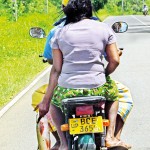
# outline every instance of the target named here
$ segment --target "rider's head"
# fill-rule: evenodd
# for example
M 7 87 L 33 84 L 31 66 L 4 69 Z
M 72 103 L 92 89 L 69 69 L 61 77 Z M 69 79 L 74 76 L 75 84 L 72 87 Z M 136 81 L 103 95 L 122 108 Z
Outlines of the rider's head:
M 67 18 L 67 23 L 73 22 L 71 23 L 77 22 L 85 18 L 89 18 L 92 17 L 92 5 L 91 0 L 69 0 L 68 4 L 67 5 L 63 10 Z

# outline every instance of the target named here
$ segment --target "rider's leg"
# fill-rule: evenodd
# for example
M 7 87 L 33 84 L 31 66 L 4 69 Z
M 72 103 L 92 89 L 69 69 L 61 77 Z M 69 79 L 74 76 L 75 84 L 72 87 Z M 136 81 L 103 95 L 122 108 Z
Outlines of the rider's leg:
M 52 148 L 49 150 L 58 150 L 60 146 L 60 141 L 57 131 L 54 131 L 50 133 L 52 133 L 52 134 L 55 138 L 56 142 Z
M 115 102 L 107 102 L 106 104 L 106 108 L 105 106 L 106 110 L 106 113 L 108 118 L 110 122 L 110 124 L 108 128 L 107 127 L 106 141 L 106 145 L 115 145 L 117 141 L 116 140 L 114 136 L 115 128 L 117 114 L 118 108 L 118 101 L 113 101 Z
M 60 140 L 57 132 L 55 126 L 54 126 L 52 121 L 51 118 L 50 112 L 46 114 L 47 118 L 48 118 L 49 130 L 51 132 L 54 137 L 56 141 L 56 142 L 50 150 L 58 150 L 60 146 Z
M 122 130 L 123 127 L 125 122 L 126 122 L 126 120 L 130 113 L 133 107 L 133 100 L 131 94 L 131 93 L 128 87 L 127 87 L 123 84 L 117 81 L 115 81 L 116 84 L 119 92 L 118 95 L 119 99 L 119 103 L 118 114 L 116 124 L 116 128 L 115 135 L 116 135 L 118 139 L 120 139 Z
M 121 117 L 119 116 L 121 115 L 117 115 L 116 123 L 115 130 L 115 135 L 114 133 L 115 139 L 116 137 L 119 141 L 120 140 L 122 131 L 124 124 L 124 123 Z
M 68 150 L 67 141 L 66 140 L 65 133 L 61 131 L 61 125 L 64 124 L 64 115 L 60 109 L 61 108 L 56 107 L 55 105 L 51 104 L 50 107 L 50 111 L 52 118 L 53 121 L 58 133 L 60 140 L 61 143 L 59 144 L 61 144 L 59 148 L 59 150 Z
M 110 121 L 110 125 L 107 129 L 106 138 L 106 145 L 107 147 L 122 146 L 126 148 L 127 147 L 123 144 L 124 143 L 115 138 L 114 133 L 115 135 L 115 129 L 117 116 L 118 110 L 119 101 L 118 92 L 119 91 L 115 82 L 109 77 L 107 77 L 107 82 L 105 84 L 107 88 L 106 93 L 106 97 L 105 95 L 106 99 L 114 100 L 112 101 L 107 101 L 106 104 L 105 108 L 106 110 L 106 116 L 109 120 Z
M 119 106 L 117 118 L 116 122 L 115 133 L 115 138 L 119 140 L 120 142 L 121 140 L 121 134 L 126 120 L 128 116 L 131 111 L 133 106 L 133 102 L 131 94 L 129 88 L 122 84 L 122 83 L 115 81 L 116 84 L 118 88 L 119 94 Z M 131 145 L 124 143 L 128 148 L 131 148 Z
M 121 142 L 123 146 L 127 147 L 129 150 L 132 146 L 131 145 L 123 142 L 121 140 L 121 134 L 123 129 L 124 123 L 124 122 L 119 114 L 118 116 L 117 114 L 116 125 L 115 130 L 115 134 L 114 134 L 116 139 Z

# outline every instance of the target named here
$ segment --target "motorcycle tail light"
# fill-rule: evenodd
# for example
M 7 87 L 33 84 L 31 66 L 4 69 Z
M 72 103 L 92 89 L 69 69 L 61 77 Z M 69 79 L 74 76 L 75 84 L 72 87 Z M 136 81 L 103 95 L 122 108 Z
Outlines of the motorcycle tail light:
M 109 126 L 110 123 L 108 119 L 103 119 L 103 126 Z
M 76 107 L 76 116 L 85 115 L 90 115 L 94 114 L 94 111 L 93 106 L 80 106 Z

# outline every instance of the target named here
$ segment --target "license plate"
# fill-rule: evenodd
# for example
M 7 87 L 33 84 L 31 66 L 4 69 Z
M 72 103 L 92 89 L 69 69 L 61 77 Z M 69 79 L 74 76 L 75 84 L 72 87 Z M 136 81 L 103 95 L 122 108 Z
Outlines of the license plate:
M 78 134 L 93 133 L 98 133 L 103 132 L 103 121 L 101 116 L 97 116 L 99 117 L 93 117 L 81 118 L 77 118 L 69 119 L 69 128 L 71 136 L 73 134 Z

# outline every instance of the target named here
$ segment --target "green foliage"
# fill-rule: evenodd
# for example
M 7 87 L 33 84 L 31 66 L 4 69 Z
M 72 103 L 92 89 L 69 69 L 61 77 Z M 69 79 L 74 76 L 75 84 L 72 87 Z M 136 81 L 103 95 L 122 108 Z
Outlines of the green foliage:
M 46 0 L 38 1 L 40 0 L 17 0 L 17 4 L 15 6 L 15 0 L 0 0 L 0 3 L 3 5 L 0 5 L 0 16 L 5 15 L 7 15 L 10 21 L 11 20 L 16 20 L 15 15 L 17 14 L 18 17 L 22 16 L 28 13 L 32 13 L 36 12 L 43 13 L 47 12 L 47 7 Z M 143 2 L 142 0 L 92 0 L 93 6 L 95 10 L 97 12 L 102 9 L 106 9 L 109 14 L 113 14 L 113 13 L 118 15 L 121 14 L 141 14 L 143 3 Z M 60 10 L 61 6 L 61 1 L 63 0 L 48 0 L 49 9 L 51 5 L 51 3 L 55 6 Z M 150 8 L 150 2 L 149 0 L 145 0 L 144 2 L 149 6 Z M 123 9 L 122 6 L 122 2 L 124 2 L 123 5 Z M 17 9 L 17 12 L 16 11 Z
M 107 0 L 92 0 L 93 6 L 95 11 L 99 11 L 97 10 L 102 9 L 107 2 Z
M 22 16 L 27 14 L 28 13 L 36 13 L 34 12 L 43 13 L 47 13 L 47 6 L 49 10 L 50 9 L 52 8 L 52 5 L 52 4 L 50 0 L 49 0 L 47 4 L 46 2 L 48 1 L 44 0 L 41 1 L 37 0 L 16 0 L 17 3 L 15 3 L 15 0 L 0 0 L 0 1 L 2 5 L 0 7 L 1 8 L 0 11 L 0 16 L 2 16 L 6 15 L 10 18 L 8 19 L 13 19 L 15 17 L 15 13 L 17 13 L 17 16 Z M 53 6 L 57 6 L 60 5 L 60 1 L 62 0 L 52 0 L 53 4 L 56 4 L 54 5 Z
M 29 34 L 29 30 L 31 27 L 38 26 L 42 27 L 46 32 L 47 34 L 49 31 L 51 27 L 52 29 L 52 24 L 56 21 L 57 15 L 57 10 L 54 6 L 50 9 L 48 14 L 44 13 L 38 13 L 26 14 L 26 16 L 21 16 L 19 17 L 17 22 L 13 22 L 8 20 L 9 19 L 5 16 L 1 16 L 0 19 L 1 24 L 0 25 L 0 34 L 1 32 L 0 41 L 1 41 L 0 48 L 0 68 L 1 72 L 0 77 L 0 89 L 1 93 L 0 102 L 0 108 L 9 102 L 13 97 L 36 77 L 38 73 L 39 73 L 45 68 L 49 66 L 48 64 L 43 64 L 41 59 L 38 56 L 43 53 L 43 50 L 46 39 L 35 39 L 30 37 Z
M 106 14 L 103 16 L 116 15 L 122 15 L 122 14 L 126 15 L 141 14 L 142 14 L 143 1 L 139 0 L 122 0 L 124 1 L 120 0 L 108 0 L 103 9 L 100 9 L 98 12 L 99 15 L 104 14 L 104 9 Z M 145 0 L 145 2 L 148 6 L 150 9 L 150 2 L 149 0 Z
M 60 9 L 61 8 L 61 4 L 62 0 L 51 0 L 51 3 L 55 6 Z

